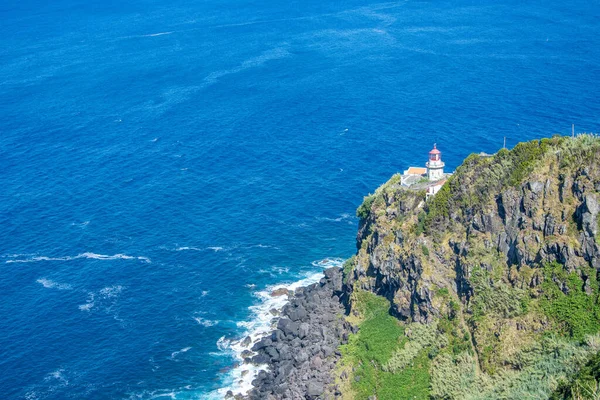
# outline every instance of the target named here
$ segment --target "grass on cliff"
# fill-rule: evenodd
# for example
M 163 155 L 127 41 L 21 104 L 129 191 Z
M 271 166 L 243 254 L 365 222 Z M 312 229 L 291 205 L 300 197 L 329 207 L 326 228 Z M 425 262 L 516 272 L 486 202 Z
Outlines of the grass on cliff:
M 558 387 L 552 395 L 550 400 L 595 400 L 600 399 L 600 353 L 596 353 L 587 364 L 582 367 L 577 373 L 568 380 L 564 380 L 559 383 Z
M 359 332 L 350 336 L 348 343 L 340 348 L 342 355 L 342 366 L 350 366 L 355 370 L 349 378 L 351 382 L 351 389 L 355 400 L 367 399 L 375 394 L 379 400 L 413 399 L 423 399 L 428 397 L 429 383 L 429 359 L 425 350 L 421 351 L 407 367 L 395 373 L 383 371 L 383 367 L 390 359 L 394 351 L 402 347 L 407 340 L 404 334 L 404 326 L 395 318 L 389 314 L 390 302 L 386 299 L 365 291 L 358 290 L 354 294 L 353 309 L 358 312 Z
M 423 230 L 428 234 L 434 232 L 431 228 L 444 226 L 451 213 L 459 213 L 463 210 L 478 210 L 486 204 L 489 199 L 483 197 L 493 193 L 498 193 L 509 187 L 516 187 L 524 181 L 534 169 L 537 164 L 543 161 L 544 157 L 550 150 L 565 147 L 564 143 L 569 139 L 557 136 L 550 139 L 536 140 L 517 144 L 512 150 L 501 149 L 495 156 L 490 158 L 472 154 L 458 167 L 455 173 L 427 205 L 426 212 L 422 222 Z
M 542 285 L 543 294 L 540 300 L 540 305 L 544 313 L 554 321 L 561 332 L 577 339 L 582 339 L 585 335 L 594 334 L 600 330 L 600 310 L 598 290 L 598 283 L 596 272 L 590 268 L 581 268 L 582 272 L 587 275 L 587 284 L 589 295 L 585 290 L 585 283 L 578 273 L 574 272 L 568 273 L 563 266 L 557 263 L 552 263 L 544 266 L 544 281 Z

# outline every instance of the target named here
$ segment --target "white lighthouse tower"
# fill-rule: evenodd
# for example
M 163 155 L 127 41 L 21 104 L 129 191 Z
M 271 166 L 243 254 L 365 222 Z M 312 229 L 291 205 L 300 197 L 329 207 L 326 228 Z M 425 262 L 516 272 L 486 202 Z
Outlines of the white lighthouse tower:
M 443 167 L 444 169 L 445 163 L 441 159 L 441 152 L 436 148 L 436 144 L 434 144 L 434 148 L 429 152 L 429 160 L 426 164 L 427 170 L 427 176 L 430 181 L 436 181 L 442 179 L 444 176 Z

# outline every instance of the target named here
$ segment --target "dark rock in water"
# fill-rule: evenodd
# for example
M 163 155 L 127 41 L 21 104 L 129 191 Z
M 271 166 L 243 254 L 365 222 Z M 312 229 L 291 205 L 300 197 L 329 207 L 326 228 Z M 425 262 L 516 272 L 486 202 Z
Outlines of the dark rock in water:
M 286 295 L 286 296 L 290 294 L 290 292 L 288 289 L 284 288 L 279 288 L 272 291 L 271 294 L 272 297 L 277 297 Z
M 249 347 L 252 342 L 252 340 L 250 336 L 248 336 L 242 341 L 241 345 L 244 347 Z
M 303 288 L 297 289 L 287 305 L 282 309 L 280 318 L 271 334 L 254 344 L 252 350 L 259 353 L 250 359 L 256 364 L 268 364 L 268 371 L 261 371 L 252 383 L 254 387 L 245 398 L 253 400 L 306 399 L 326 398 L 335 394 L 333 374 L 335 364 L 341 355 L 334 350 L 341 344 L 346 343 L 351 327 L 344 319 L 338 317 L 346 312 L 345 306 L 340 302 L 342 286 L 342 273 L 340 268 L 331 268 L 325 271 L 325 276 L 319 283 Z
M 270 312 L 273 316 L 277 316 L 280 315 L 280 311 L 274 308 L 273 307 L 270 311 Z
M 253 364 L 257 364 L 258 365 L 262 364 L 266 364 L 270 361 L 270 357 L 267 355 L 262 353 L 255 356 L 251 359 Z
M 253 353 L 249 350 L 246 350 L 242 351 L 242 358 L 252 358 Z
M 264 338 L 259 341 L 252 347 L 252 351 L 256 352 L 259 351 L 259 350 L 269 346 L 272 344 L 272 340 L 268 338 Z

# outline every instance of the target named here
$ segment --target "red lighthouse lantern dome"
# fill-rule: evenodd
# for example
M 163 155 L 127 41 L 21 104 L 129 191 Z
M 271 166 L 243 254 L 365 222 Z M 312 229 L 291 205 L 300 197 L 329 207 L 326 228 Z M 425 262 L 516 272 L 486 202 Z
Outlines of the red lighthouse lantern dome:
M 436 148 L 436 144 L 434 142 L 434 147 L 429 153 L 429 160 L 432 161 L 440 161 L 441 159 L 441 152 Z

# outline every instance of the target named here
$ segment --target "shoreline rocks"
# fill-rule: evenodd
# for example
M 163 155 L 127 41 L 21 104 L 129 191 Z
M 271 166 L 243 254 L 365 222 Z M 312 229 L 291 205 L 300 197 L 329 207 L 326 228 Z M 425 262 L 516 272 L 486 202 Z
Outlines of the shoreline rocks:
M 288 296 L 292 295 L 293 293 L 289 290 L 285 288 L 279 288 L 274 290 L 273 290 L 270 295 L 273 297 Z
M 338 266 L 326 270 L 320 282 L 296 290 L 291 297 L 289 302 L 282 310 L 276 327 L 271 333 L 254 344 L 251 350 L 257 354 L 245 360 L 257 365 L 267 364 L 268 368 L 260 371 L 252 383 L 254 387 L 244 398 L 249 400 L 268 399 L 335 399 L 333 370 L 341 355 L 337 350 L 339 345 L 347 342 L 351 326 L 344 320 L 345 308 L 340 299 L 343 290 L 342 271 Z

